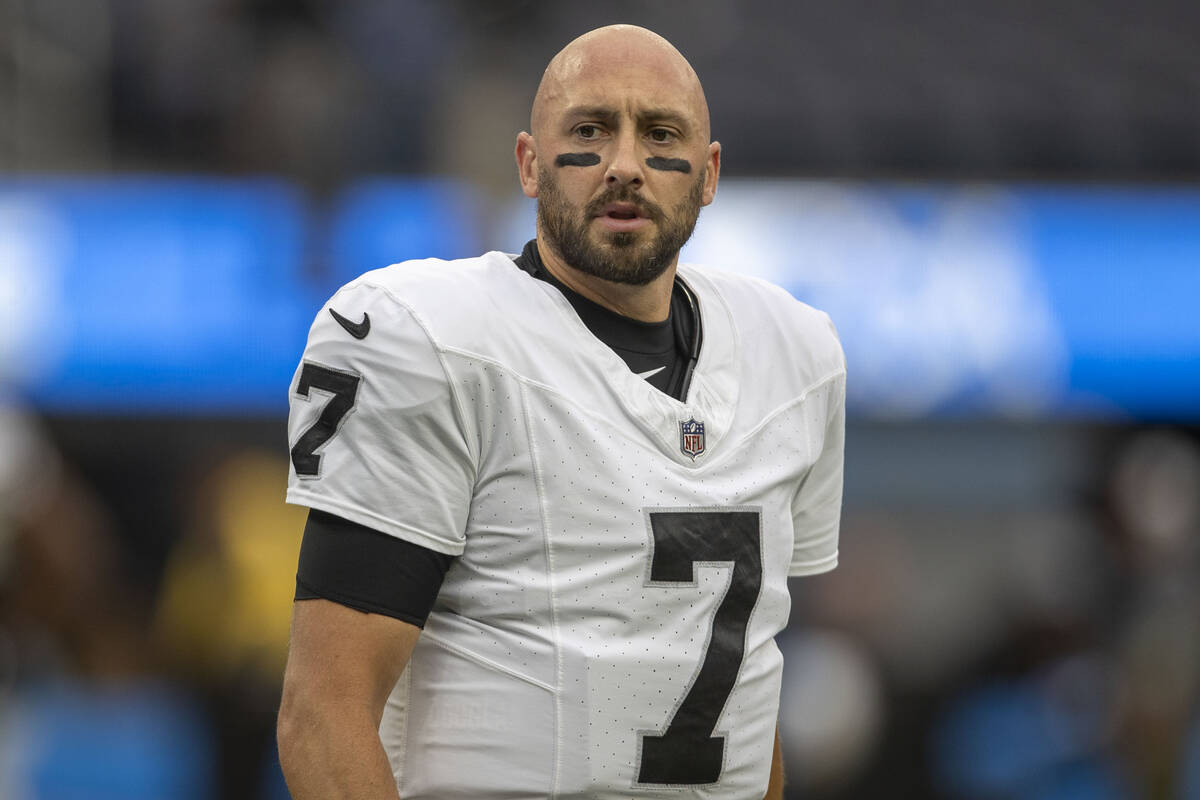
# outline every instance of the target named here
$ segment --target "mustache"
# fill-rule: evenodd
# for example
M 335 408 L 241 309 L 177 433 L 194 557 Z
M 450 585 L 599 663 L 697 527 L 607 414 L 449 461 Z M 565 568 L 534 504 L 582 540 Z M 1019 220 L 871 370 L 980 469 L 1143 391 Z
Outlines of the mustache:
M 643 198 L 627 187 L 606 190 L 602 195 L 596 198 L 587 205 L 586 212 L 590 217 L 602 216 L 604 207 L 612 203 L 628 203 L 634 206 L 648 218 L 655 221 L 660 221 L 666 218 L 660 206 Z

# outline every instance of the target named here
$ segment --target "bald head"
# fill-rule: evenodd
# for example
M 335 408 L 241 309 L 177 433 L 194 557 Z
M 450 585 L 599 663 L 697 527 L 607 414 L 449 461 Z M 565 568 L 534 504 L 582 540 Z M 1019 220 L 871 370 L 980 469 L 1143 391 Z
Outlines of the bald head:
M 670 42 L 650 30 L 636 26 L 620 24 L 595 29 L 575 39 L 554 56 L 545 70 L 532 106 L 530 124 L 533 135 L 537 137 L 556 113 L 575 102 L 588 102 L 588 94 L 598 88 L 612 93 L 652 85 L 666 96 L 670 96 L 692 117 L 703 140 L 708 141 L 710 130 L 708 106 L 698 77 L 688 62 Z
M 573 289 L 617 312 L 646 322 L 667 319 L 679 251 L 690 236 L 700 211 L 715 198 L 721 162 L 721 144 L 710 140 L 709 111 L 699 79 L 687 60 L 663 37 L 637 26 L 615 25 L 594 30 L 570 42 L 547 66 L 533 103 L 530 129 L 517 134 L 514 154 L 523 193 L 538 200 L 538 248 L 549 271 Z

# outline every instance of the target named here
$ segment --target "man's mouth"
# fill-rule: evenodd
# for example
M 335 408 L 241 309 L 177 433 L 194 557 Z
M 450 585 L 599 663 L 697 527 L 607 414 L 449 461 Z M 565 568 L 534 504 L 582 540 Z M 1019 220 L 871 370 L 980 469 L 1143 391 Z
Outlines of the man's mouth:
M 631 203 L 610 203 L 603 207 L 600 215 L 609 218 L 619 220 L 630 220 L 642 218 L 648 218 L 648 214 L 635 204 Z
M 597 216 L 601 226 L 611 232 L 618 233 L 626 233 L 636 231 L 649 224 L 650 216 L 648 212 L 636 204 L 627 202 L 617 202 L 604 205 Z

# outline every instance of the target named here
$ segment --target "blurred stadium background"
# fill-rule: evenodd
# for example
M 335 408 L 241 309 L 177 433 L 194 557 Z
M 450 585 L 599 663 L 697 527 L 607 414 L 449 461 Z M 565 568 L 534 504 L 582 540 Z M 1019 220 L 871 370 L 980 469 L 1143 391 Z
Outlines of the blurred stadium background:
M 686 257 L 766 276 L 834 316 L 848 353 L 850 413 L 841 567 L 794 585 L 793 624 L 779 640 L 787 659 L 782 725 L 792 798 L 1200 799 L 1200 4 L 1109 0 L 841 2 L 566 3 L 385 0 L 0 0 L 0 798 L 284 798 L 272 737 L 302 512 L 284 506 L 286 391 L 313 314 L 332 289 L 362 271 L 406 258 L 518 251 L 532 231 L 533 206 L 518 193 L 510 152 L 545 61 L 568 39 L 596 25 L 628 20 L 661 31 L 690 58 L 706 86 L 725 160 L 720 197 L 703 215 Z

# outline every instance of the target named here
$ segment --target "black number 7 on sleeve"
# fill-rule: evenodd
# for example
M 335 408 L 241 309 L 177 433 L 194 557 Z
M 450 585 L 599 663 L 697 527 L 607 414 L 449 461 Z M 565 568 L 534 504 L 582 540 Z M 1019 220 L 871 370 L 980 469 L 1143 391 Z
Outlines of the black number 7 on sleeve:
M 305 430 L 291 449 L 291 458 L 297 475 L 311 477 L 319 474 L 321 457 L 316 451 L 335 435 L 345 417 L 354 407 L 361 377 L 352 373 L 336 370 L 309 362 L 303 362 L 296 390 L 299 396 L 309 398 L 312 388 L 333 394 L 325 405 L 315 423 Z

